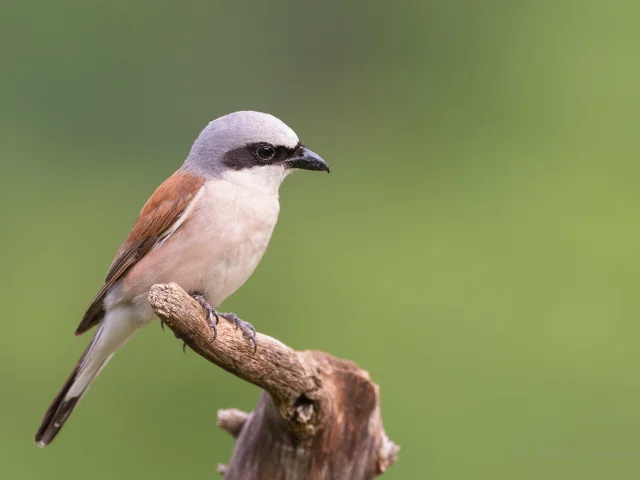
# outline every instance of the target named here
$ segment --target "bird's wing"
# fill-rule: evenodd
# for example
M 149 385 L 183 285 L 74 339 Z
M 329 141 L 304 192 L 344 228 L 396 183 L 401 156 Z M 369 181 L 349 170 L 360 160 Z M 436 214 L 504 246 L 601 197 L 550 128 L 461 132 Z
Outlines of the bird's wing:
M 165 240 L 180 227 L 190 212 L 190 206 L 205 182 L 204 178 L 188 173 L 178 171 L 161 184 L 144 205 L 130 234 L 120 248 L 107 273 L 104 284 L 90 305 L 76 330 L 75 335 L 80 335 L 99 323 L 105 314 L 103 303 L 108 290 L 131 268 L 156 245 Z

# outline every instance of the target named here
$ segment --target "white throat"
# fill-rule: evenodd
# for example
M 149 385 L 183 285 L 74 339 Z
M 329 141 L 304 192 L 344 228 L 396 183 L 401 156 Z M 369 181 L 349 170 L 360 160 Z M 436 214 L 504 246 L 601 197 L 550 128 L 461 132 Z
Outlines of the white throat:
M 270 194 L 277 194 L 279 187 L 284 179 L 291 171 L 282 165 L 266 165 L 238 170 L 228 170 L 222 175 L 222 179 L 236 185 L 247 189 L 255 193 Z

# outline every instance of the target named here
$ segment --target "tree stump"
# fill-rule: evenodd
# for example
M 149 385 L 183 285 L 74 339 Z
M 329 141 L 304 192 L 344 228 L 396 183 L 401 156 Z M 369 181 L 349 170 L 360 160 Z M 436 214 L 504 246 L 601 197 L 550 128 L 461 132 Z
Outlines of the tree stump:
M 252 413 L 246 413 L 235 409 L 219 410 L 217 425 L 237 439 L 229 464 L 218 466 L 218 471 L 227 480 L 301 480 L 362 480 L 371 479 L 383 473 L 396 459 L 399 447 L 387 438 L 382 425 L 378 386 L 372 382 L 368 374 L 352 362 L 339 359 L 320 351 L 297 351 L 268 336 L 257 333 L 257 349 L 254 353 L 252 344 L 229 322 L 222 320 L 218 326 L 218 335 L 215 341 L 202 307 L 176 284 L 154 285 L 148 296 L 154 311 L 167 326 L 196 353 L 242 379 L 265 389 Z

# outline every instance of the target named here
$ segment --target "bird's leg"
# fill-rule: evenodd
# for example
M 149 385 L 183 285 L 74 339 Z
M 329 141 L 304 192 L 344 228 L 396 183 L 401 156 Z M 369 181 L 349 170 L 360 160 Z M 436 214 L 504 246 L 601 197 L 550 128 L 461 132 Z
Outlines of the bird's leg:
M 213 342 L 217 337 L 217 325 L 219 321 L 220 316 L 214 307 L 213 308 L 200 292 L 195 292 L 190 295 L 202 306 L 207 316 L 209 326 L 213 329 L 214 333 Z
M 219 317 L 221 317 L 230 322 L 235 324 L 236 331 L 239 327 L 242 332 L 244 337 L 253 342 L 254 346 L 254 353 L 257 351 L 256 331 L 252 324 L 248 322 L 241 320 L 236 314 L 232 313 L 218 313 Z

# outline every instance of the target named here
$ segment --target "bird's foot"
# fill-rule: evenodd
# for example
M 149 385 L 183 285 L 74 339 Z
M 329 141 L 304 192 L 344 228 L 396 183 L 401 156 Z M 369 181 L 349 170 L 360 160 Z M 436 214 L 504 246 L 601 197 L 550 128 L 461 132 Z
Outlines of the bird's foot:
M 194 298 L 203 308 L 207 316 L 209 326 L 214 330 L 214 336 L 213 341 L 215 341 L 217 337 L 217 326 L 219 319 L 222 315 L 218 313 L 214 307 L 209 304 L 202 294 L 196 292 L 191 294 L 192 298 Z
M 257 348 L 256 331 L 252 324 L 248 322 L 241 320 L 236 314 L 232 313 L 218 313 L 219 317 L 223 318 L 228 321 L 235 324 L 236 330 L 239 329 L 242 331 L 244 337 L 249 340 L 253 342 L 254 348 L 254 353 L 256 352 Z

